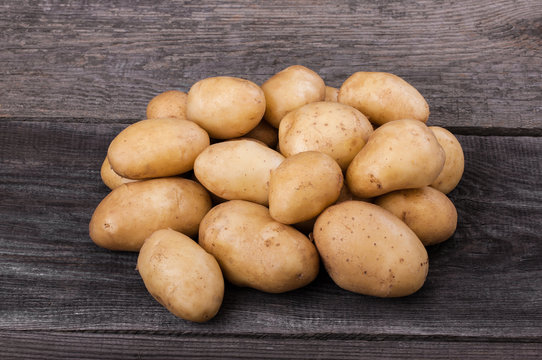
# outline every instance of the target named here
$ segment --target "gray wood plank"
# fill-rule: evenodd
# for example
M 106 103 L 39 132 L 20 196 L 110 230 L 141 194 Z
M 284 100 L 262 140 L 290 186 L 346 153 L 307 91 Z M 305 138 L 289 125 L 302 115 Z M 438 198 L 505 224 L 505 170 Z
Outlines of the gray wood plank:
M 107 122 L 111 119 L 140 119 L 144 117 L 146 103 L 159 92 L 173 88 L 186 90 L 200 78 L 218 75 L 240 76 L 260 83 L 277 71 L 292 64 L 302 64 L 319 72 L 329 85 L 338 86 L 353 72 L 363 70 L 392 72 L 401 76 L 418 88 L 431 105 L 431 124 L 456 127 L 510 130 L 531 129 L 541 134 L 542 85 L 541 26 L 542 2 L 533 0 L 436 2 L 432 1 L 295 1 L 162 1 L 66 2 L 56 1 L 40 2 L 21 0 L 0 3 L 0 84 L 0 118 L 37 118 L 94 119 Z
M 110 140 L 124 125 L 102 125 L 59 122 L 1 121 L 0 127 L 0 330 L 119 331 L 160 331 L 172 334 L 252 336 L 326 336 L 342 338 L 379 336 L 385 339 L 414 336 L 435 336 L 443 338 L 474 338 L 478 341 L 540 342 L 542 338 L 542 264 L 539 260 L 541 252 L 542 182 L 542 137 L 458 136 L 465 150 L 466 170 L 462 181 L 451 196 L 459 212 L 459 226 L 453 238 L 430 249 L 430 272 L 425 286 L 413 296 L 397 299 L 378 299 L 350 293 L 335 286 L 324 272 L 310 286 L 285 294 L 272 295 L 228 285 L 222 307 L 216 318 L 206 324 L 194 324 L 175 318 L 151 298 L 135 270 L 136 254 L 109 251 L 96 247 L 88 237 L 88 223 L 95 207 L 108 191 L 100 182 L 99 168 Z

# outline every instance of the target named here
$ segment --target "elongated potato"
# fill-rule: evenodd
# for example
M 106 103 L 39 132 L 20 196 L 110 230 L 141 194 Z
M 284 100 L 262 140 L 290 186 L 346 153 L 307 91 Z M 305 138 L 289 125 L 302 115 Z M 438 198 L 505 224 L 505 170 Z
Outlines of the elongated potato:
M 108 160 L 107 155 L 102 164 L 100 173 L 102 180 L 106 186 L 112 190 L 117 187 L 123 184 L 138 181 L 136 180 L 125 178 L 115 173 L 110 164 Z
M 182 178 L 160 178 L 121 185 L 113 190 L 103 199 L 95 210 L 89 225 L 90 238 L 98 245 L 111 250 L 130 251 L 139 251 L 145 239 L 158 229 L 170 228 L 190 236 L 197 234 L 200 221 L 211 207 L 210 196 L 202 186 L 193 181 Z
M 242 140 L 232 140 L 211 145 L 198 156 L 194 165 L 194 171 L 195 175 L 202 185 L 214 194 L 224 199 L 230 200 L 239 199 L 251 201 L 264 205 L 268 205 L 268 191 L 271 172 L 285 159 L 281 154 L 253 140 L 244 139 Z
M 224 291 L 224 280 L 219 266 L 215 258 L 199 246 L 195 241 L 183 234 L 170 229 L 162 229 L 155 232 L 145 241 L 138 256 L 137 268 L 149 293 L 162 305 L 175 315 L 186 320 L 197 322 L 208 321 L 216 315 L 222 303 Z
M 241 200 L 235 200 L 226 202 L 214 207 L 204 218 L 201 223 L 199 235 L 199 243 L 208 252 L 215 256 L 220 265 L 226 279 L 238 286 L 245 286 L 272 293 L 280 293 L 293 290 L 306 285 L 313 281 L 318 274 L 319 266 L 319 258 L 315 248 L 308 238 L 292 227 L 278 222 L 272 219 L 267 208 L 261 205 Z
M 187 120 L 171 118 L 142 120 L 129 126 L 118 134 L 111 143 L 108 150 L 108 159 L 114 171 L 121 176 L 132 179 L 144 179 L 179 175 L 192 169 L 195 159 L 210 143 L 209 135 L 196 124 Z
M 146 115 L 147 119 L 168 118 L 175 118 L 186 119 L 186 111 L 187 93 L 177 90 L 169 90 L 156 95 L 148 104 L 146 110 Z
M 411 229 L 394 215 L 378 206 L 363 201 L 346 201 L 328 208 L 317 218 L 313 233 L 315 243 L 328 273 L 335 283 L 343 289 L 362 294 L 380 297 L 397 297 L 409 295 L 421 288 L 425 281 L 428 271 L 428 254 L 423 245 Z
M 414 87 L 398 76 L 389 73 L 377 72 L 357 72 L 349 77 L 342 85 L 339 90 L 338 101 L 351 106 L 362 112 L 374 124 L 381 125 L 391 121 L 403 119 L 411 119 L 418 120 L 425 123 L 429 116 L 429 107 L 425 99 Z
M 434 134 L 437 140 L 444 150 L 446 157 L 444 166 L 437 178 L 431 185 L 434 188 L 446 194 L 452 191 L 458 184 L 464 172 L 464 155 L 461 145 L 455 136 L 449 131 L 441 127 L 433 126 L 429 127 L 429 128 Z

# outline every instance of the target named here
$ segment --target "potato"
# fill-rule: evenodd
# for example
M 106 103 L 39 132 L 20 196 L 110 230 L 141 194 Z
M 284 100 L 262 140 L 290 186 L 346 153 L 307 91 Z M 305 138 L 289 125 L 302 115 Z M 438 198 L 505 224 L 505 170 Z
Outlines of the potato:
M 403 119 L 411 119 L 418 120 L 425 123 L 429 116 L 429 107 L 425 99 L 414 87 L 398 76 L 389 73 L 377 72 L 356 72 L 347 79 L 341 86 L 339 90 L 338 101 L 344 104 L 352 106 L 360 111 L 369 118 L 372 123 L 381 125 L 391 121 Z
M 327 207 L 336 201 L 339 196 L 343 182 L 343 175 L 340 167 L 329 155 L 314 151 L 310 151 L 294 155 L 286 159 L 275 169 L 271 173 L 269 189 L 269 210 L 272 218 L 284 224 L 292 224 L 308 220 L 315 217 Z
M 186 320 L 197 322 L 208 321 L 216 315 L 222 303 L 224 291 L 224 280 L 219 266 L 215 258 L 200 247 L 195 241 L 183 234 L 170 229 L 162 229 L 155 232 L 145 240 L 137 259 L 137 268 L 149 293 L 162 305 L 175 315 Z
M 138 181 L 136 180 L 125 178 L 115 173 L 111 166 L 107 157 L 107 155 L 102 164 L 100 173 L 103 183 L 112 190 L 117 187 L 123 184 Z
M 375 199 L 375 204 L 389 211 L 408 225 L 414 232 L 425 246 L 433 245 L 444 241 L 450 238 L 456 230 L 457 222 L 457 212 L 455 207 L 451 200 L 444 194 L 438 190 L 428 186 L 417 189 L 411 189 L 395 191 Z
M 458 184 L 464 172 L 464 156 L 462 148 L 456 137 L 449 131 L 441 127 L 433 126 L 429 127 L 434 134 L 437 140 L 444 150 L 446 157 L 445 163 L 443 168 L 436 180 L 431 185 L 432 187 L 437 189 L 446 194 L 452 191 Z
M 181 91 L 175 90 L 169 90 L 156 95 L 148 104 L 146 110 L 146 115 L 147 119 L 166 118 L 175 118 L 186 119 L 186 110 L 187 94 Z
M 194 165 L 194 171 L 195 175 L 202 185 L 217 196 L 229 200 L 239 199 L 251 201 L 264 205 L 268 204 L 269 181 L 271 172 L 285 159 L 281 154 L 255 141 L 244 139 L 242 140 L 232 140 L 211 145 L 198 156 Z
M 264 92 L 267 104 L 264 117 L 272 126 L 278 128 L 281 120 L 287 113 L 311 102 L 322 101 L 325 99 L 325 84 L 322 78 L 315 72 L 305 67 L 298 65 L 293 65 L 277 73 L 263 83 L 261 87 Z
M 325 96 L 324 101 L 333 102 L 338 102 L 338 97 L 339 89 L 333 87 L 327 86 L 325 88 Z
M 260 141 L 270 148 L 274 149 L 278 143 L 278 130 L 270 125 L 267 121 L 262 120 L 256 127 L 244 136 L 246 138 L 252 138 Z
M 210 140 L 208 134 L 196 124 L 187 120 L 170 118 L 152 119 L 140 121 L 129 126 L 118 134 L 110 144 L 107 156 L 114 171 L 121 176 L 132 179 L 142 179 L 172 176 L 184 173 L 192 169 L 196 156 L 210 144 Z
M 205 216 L 201 223 L 199 235 L 199 243 L 208 252 L 215 256 L 223 272 L 226 279 L 235 285 L 251 287 L 265 292 L 280 293 L 293 290 L 306 285 L 313 281 L 319 272 L 319 259 L 316 249 L 307 237 L 292 227 L 278 222 L 272 219 L 267 208 L 251 202 L 240 200 L 234 200 L 226 202 L 215 207 Z
M 364 115 L 354 108 L 343 104 L 332 102 L 315 102 L 303 106 L 287 114 L 281 122 L 279 129 L 279 145 L 281 153 L 287 157 L 306 151 L 317 151 L 327 154 L 337 161 L 341 168 L 345 171 L 352 160 L 365 144 L 373 130 L 372 126 Z
M 364 198 L 370 198 L 396 190 L 422 187 L 431 184 L 442 170 L 445 160 L 445 155 L 444 151 L 431 131 L 424 123 L 416 120 L 406 119 L 386 123 L 373 132 L 367 143 L 356 156 L 347 169 L 346 178 L 348 187 L 354 195 Z
M 422 287 L 428 272 L 428 255 L 424 246 L 408 226 L 392 214 L 376 205 L 360 201 L 347 201 L 327 208 L 318 218 L 315 224 L 313 235 L 316 246 L 328 273 L 335 283 L 343 289 L 362 294 L 380 297 L 398 297 L 412 294 Z
M 265 96 L 261 88 L 253 82 L 243 79 L 232 77 L 221 76 L 203 79 L 194 84 L 189 91 L 187 101 L 187 118 L 196 123 L 206 130 L 212 138 L 221 139 L 228 139 L 242 136 L 249 132 L 257 126 L 264 114 L 266 106 Z
M 98 245 L 111 250 L 130 251 L 139 251 L 145 239 L 158 229 L 170 228 L 190 236 L 197 234 L 200 221 L 211 207 L 210 196 L 202 186 L 193 181 L 182 178 L 160 178 L 121 185 L 113 190 L 103 199 L 95 210 L 89 225 L 90 238 Z

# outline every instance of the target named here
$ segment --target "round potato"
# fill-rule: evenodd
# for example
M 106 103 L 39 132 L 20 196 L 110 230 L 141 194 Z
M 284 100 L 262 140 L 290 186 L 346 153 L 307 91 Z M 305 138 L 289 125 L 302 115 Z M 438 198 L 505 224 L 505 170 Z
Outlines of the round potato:
M 186 119 L 186 110 L 187 94 L 181 91 L 175 90 L 169 90 L 156 95 L 148 104 L 146 110 L 146 115 L 147 119 L 168 118 L 175 118 Z
M 365 144 L 374 130 L 366 117 L 357 110 L 347 105 L 334 102 L 313 102 L 289 113 L 282 120 L 279 129 L 279 145 L 281 153 L 287 157 L 291 156 L 297 153 L 308 151 L 319 151 L 332 157 L 344 171 L 352 160 Z
M 305 286 L 314 280 L 319 270 L 319 259 L 316 249 L 307 237 L 292 227 L 278 222 L 272 219 L 267 208 L 251 202 L 239 200 L 234 200 L 226 202 L 215 207 L 205 216 L 201 223 L 199 235 L 199 243 L 208 252 L 215 256 L 223 271 L 225 278 L 235 285 L 251 287 L 265 292 L 280 293 L 293 290 Z
M 286 159 L 271 173 L 269 189 L 269 210 L 272 218 L 284 224 L 292 224 L 302 222 L 315 217 L 327 207 L 336 201 L 339 196 L 343 182 L 343 175 L 340 167 L 331 157 L 321 152 L 311 151 L 294 155 Z
M 238 78 L 222 76 L 203 79 L 194 84 L 189 91 L 187 101 L 187 118 L 196 123 L 206 130 L 212 138 L 221 139 L 228 139 L 242 136 L 254 129 L 263 117 L 266 107 L 265 97 L 261 88 L 253 82 Z
M 344 104 L 352 106 L 360 111 L 369 118 L 372 123 L 381 125 L 391 121 L 403 119 L 412 119 L 426 122 L 429 116 L 429 107 L 425 99 L 414 87 L 398 76 L 389 73 L 377 72 L 357 72 L 349 77 L 342 85 L 339 90 L 338 101 Z
M 125 178 L 115 173 L 111 166 L 107 157 L 107 155 L 102 164 L 100 173 L 102 180 L 106 186 L 112 190 L 120 185 L 132 182 L 139 181 L 136 180 Z
M 142 120 L 129 126 L 118 134 L 110 144 L 107 156 L 114 171 L 121 176 L 132 179 L 142 179 L 173 176 L 192 170 L 195 159 L 210 143 L 209 135 L 196 124 L 187 120 L 171 118 Z
M 335 283 L 343 289 L 362 294 L 380 297 L 398 297 L 412 294 L 422 287 L 428 272 L 428 255 L 424 246 L 408 226 L 391 213 L 376 205 L 360 201 L 347 201 L 327 208 L 318 218 L 314 226 L 313 236 L 317 248 L 327 271 Z
M 445 163 L 443 168 L 439 175 L 431 185 L 434 188 L 446 194 L 452 191 L 458 184 L 464 172 L 464 154 L 461 145 L 455 136 L 449 131 L 441 127 L 432 126 L 428 128 L 434 133 L 437 140 L 444 150 L 446 157 Z
M 231 200 L 238 199 L 252 201 L 264 205 L 268 204 L 269 183 L 271 172 L 285 159 L 281 154 L 253 140 L 243 139 L 241 140 L 231 140 L 211 145 L 198 156 L 194 164 L 194 173 L 201 184 L 215 195 L 224 199 Z
M 433 245 L 444 241 L 450 238 L 456 230 L 457 222 L 457 212 L 455 207 L 451 200 L 444 194 L 438 190 L 431 187 L 425 187 L 417 189 L 412 189 L 395 191 L 375 199 L 375 204 L 389 211 L 406 223 L 414 232 L 425 246 Z
M 244 137 L 248 138 L 252 138 L 260 141 L 265 144 L 270 148 L 274 149 L 278 143 L 278 130 L 270 125 L 268 122 L 262 120 L 256 127 L 244 136 Z
M 295 65 L 287 68 L 277 73 L 267 80 L 261 87 L 265 95 L 267 106 L 265 112 L 264 119 L 270 123 L 274 127 L 278 128 L 281 120 L 287 113 L 311 102 L 322 101 L 325 99 L 325 84 L 322 78 L 315 72 L 303 66 Z
M 175 315 L 186 320 L 197 322 L 204 322 L 209 320 L 217 314 L 222 303 L 224 291 L 224 280 L 219 266 L 215 258 L 200 247 L 195 241 L 183 234 L 170 229 L 163 229 L 155 232 L 145 240 L 137 259 L 137 268 L 148 291 L 157 301 Z
M 98 245 L 111 250 L 130 251 L 139 251 L 145 239 L 158 229 L 170 228 L 190 236 L 197 234 L 200 221 L 211 207 L 211 200 L 209 195 L 203 187 L 195 182 L 184 178 L 161 178 L 124 184 L 114 189 L 103 199 L 95 210 L 89 225 L 90 238 Z
M 338 102 L 338 97 L 339 89 L 333 87 L 327 86 L 326 85 L 325 92 L 325 96 L 324 101 L 333 102 Z

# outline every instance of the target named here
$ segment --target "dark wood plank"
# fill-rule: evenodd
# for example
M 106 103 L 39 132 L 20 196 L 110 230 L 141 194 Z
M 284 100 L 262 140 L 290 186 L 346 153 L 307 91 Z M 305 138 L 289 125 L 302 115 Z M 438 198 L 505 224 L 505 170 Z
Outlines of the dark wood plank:
M 178 336 L 170 336 L 166 334 L 135 334 L 25 331 L 11 332 L 0 331 L 0 342 L 3 358 L 32 360 L 41 359 L 172 359 L 187 358 L 210 359 L 294 359 L 374 359 L 462 359 L 466 360 L 515 359 L 522 360 L 539 359 L 542 352 L 542 343 L 483 342 L 475 341 L 423 341 L 418 339 L 398 341 L 351 339 L 278 338 L 223 337 L 182 335 Z
M 98 122 L 113 119 L 140 119 L 144 117 L 146 103 L 159 92 L 173 88 L 187 90 L 195 81 L 208 76 L 225 75 L 244 77 L 259 83 L 286 66 L 299 63 L 317 70 L 329 85 L 338 86 L 353 72 L 362 70 L 391 72 L 400 75 L 417 87 L 428 100 L 432 113 L 431 124 L 458 127 L 507 130 L 532 129 L 537 134 L 542 133 L 540 118 L 542 106 L 542 56 L 541 22 L 542 2 L 533 0 L 436 2 L 432 1 L 294 1 L 190 1 L 168 2 L 119 0 L 114 2 L 58 1 L 39 2 L 22 0 L 1 2 L 0 7 L 0 82 L 5 90 L 0 92 L 0 116 L 10 118 L 38 118 L 93 119 Z
M 335 286 L 324 272 L 310 286 L 286 294 L 272 295 L 228 285 L 222 308 L 216 318 L 206 324 L 194 324 L 175 318 L 149 296 L 135 270 L 136 254 L 113 252 L 96 247 L 88 237 L 88 222 L 95 207 L 108 191 L 99 179 L 99 168 L 110 140 L 124 125 L 102 125 L 21 120 L 0 122 L 0 330 L 119 331 L 161 331 L 171 335 L 262 336 L 314 336 L 344 339 L 379 337 L 384 340 L 397 340 L 406 337 L 469 338 L 477 341 L 542 342 L 542 263 L 538 260 L 541 252 L 542 184 L 542 138 L 528 137 L 458 136 L 465 150 L 466 168 L 463 180 L 451 195 L 459 214 L 459 226 L 453 238 L 440 245 L 430 248 L 430 272 L 425 286 L 413 296 L 397 299 L 378 299 L 350 293 Z

